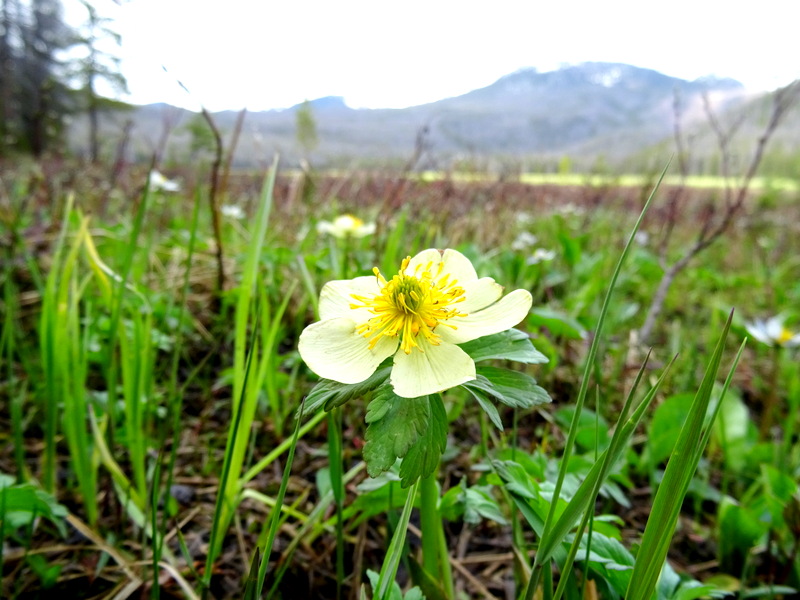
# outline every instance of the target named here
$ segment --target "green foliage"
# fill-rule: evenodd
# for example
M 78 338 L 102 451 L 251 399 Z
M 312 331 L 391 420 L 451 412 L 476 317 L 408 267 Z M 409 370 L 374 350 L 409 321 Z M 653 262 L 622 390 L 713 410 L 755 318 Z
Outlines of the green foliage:
M 528 335 L 516 329 L 511 329 L 504 332 L 488 336 L 462 344 L 461 348 L 476 362 L 493 359 L 502 359 L 531 364 L 540 364 L 548 362 L 548 358 L 535 349 Z
M 385 383 L 391 372 L 391 367 L 379 367 L 372 375 L 363 381 L 355 384 L 344 384 L 330 380 L 322 379 L 311 391 L 306 398 L 306 412 L 313 413 L 321 407 L 327 412 L 336 407 L 342 406 L 351 400 L 365 396 Z
M 408 487 L 421 476 L 426 478 L 433 472 L 446 445 L 447 421 L 441 398 L 437 395 L 414 398 L 402 398 L 394 394 L 390 386 L 385 385 L 377 391 L 367 408 L 365 420 L 368 425 L 365 436 L 366 442 L 363 452 L 369 475 L 375 476 L 389 469 L 398 458 L 406 458 L 401 467 L 400 473 L 403 487 Z
M 67 514 L 66 508 L 57 502 L 53 495 L 30 483 L 16 484 L 12 476 L 0 473 L 0 525 L 4 535 L 14 534 L 18 529 L 31 527 L 38 516 L 45 518 L 55 525 L 62 537 L 66 536 L 65 518 Z
M 388 594 L 382 597 L 386 600 L 426 600 L 418 586 L 414 587 L 407 591 L 405 595 L 396 581 L 394 581 L 389 589 Z M 374 592 L 378 590 L 379 580 L 379 574 L 371 570 L 367 570 L 367 575 Z
M 466 479 L 462 479 L 461 483 L 447 491 L 441 498 L 440 509 L 442 516 L 452 521 L 462 518 L 464 522 L 473 525 L 479 524 L 484 518 L 503 525 L 508 523 L 498 503 L 491 495 L 489 490 L 476 486 L 467 487 Z

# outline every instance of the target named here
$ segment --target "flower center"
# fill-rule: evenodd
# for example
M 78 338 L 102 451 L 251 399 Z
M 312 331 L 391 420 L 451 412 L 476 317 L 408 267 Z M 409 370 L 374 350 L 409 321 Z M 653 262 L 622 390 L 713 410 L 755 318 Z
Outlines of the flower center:
M 794 333 L 782 326 L 781 332 L 777 339 L 777 343 L 782 346 L 794 338 Z
M 432 262 L 426 266 L 418 265 L 411 276 L 405 273 L 411 259 L 407 256 L 402 262 L 399 272 L 389 281 L 384 278 L 376 266 L 373 270 L 380 286 L 380 292 L 371 297 L 355 295 L 351 296 L 360 304 L 350 304 L 351 308 L 368 308 L 375 316 L 357 327 L 356 331 L 370 340 L 369 347 L 373 348 L 383 336 L 400 337 L 400 348 L 408 355 L 416 346 L 421 352 L 417 336 L 422 335 L 433 345 L 440 344 L 440 336 L 435 333 L 436 326 L 443 325 L 455 329 L 455 325 L 445 322 L 455 316 L 467 316 L 452 305 L 465 300 L 464 291 L 447 273 L 442 276 L 443 262 L 432 270 Z

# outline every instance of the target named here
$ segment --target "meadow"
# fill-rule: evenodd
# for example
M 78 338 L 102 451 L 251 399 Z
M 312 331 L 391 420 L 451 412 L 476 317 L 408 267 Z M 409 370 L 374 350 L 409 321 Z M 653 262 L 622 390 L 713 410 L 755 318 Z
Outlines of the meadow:
M 207 179 L 200 171 L 170 171 L 180 184 L 173 191 L 132 167 L 111 187 L 103 170 L 58 164 L 5 165 L 0 186 L 2 317 L 0 352 L 0 530 L 2 598 L 171 598 L 592 599 L 795 598 L 800 587 L 800 368 L 800 206 L 796 184 L 759 182 L 722 230 L 674 276 L 648 336 L 641 332 L 667 268 L 726 216 L 723 186 L 682 186 L 674 179 L 544 181 L 532 178 L 405 177 L 389 173 L 306 174 L 277 168 L 258 174 L 231 173 L 210 203 Z M 409 400 L 388 391 L 386 361 L 365 382 L 352 384 L 320 379 L 297 351 L 302 331 L 320 319 L 320 293 L 327 282 L 371 275 L 375 266 L 389 280 L 405 258 L 430 248 L 457 250 L 506 290 L 528 290 L 533 306 L 513 329 L 459 344 L 479 368 L 476 381 Z

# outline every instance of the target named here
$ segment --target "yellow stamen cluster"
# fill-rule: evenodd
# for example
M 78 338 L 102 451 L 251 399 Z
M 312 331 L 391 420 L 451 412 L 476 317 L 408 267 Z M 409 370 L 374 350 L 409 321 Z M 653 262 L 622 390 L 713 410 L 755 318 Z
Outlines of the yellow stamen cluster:
M 778 344 L 782 346 L 794 338 L 794 333 L 783 326 L 780 334 L 776 340 Z
M 405 273 L 412 258 L 406 257 L 402 262 L 399 272 L 389 281 L 384 278 L 376 266 L 373 270 L 380 287 L 380 292 L 373 297 L 352 295 L 361 304 L 350 304 L 351 308 L 368 308 L 375 316 L 357 327 L 357 332 L 370 340 L 369 347 L 373 349 L 382 336 L 400 337 L 400 348 L 408 355 L 415 347 L 422 351 L 416 339 L 421 334 L 433 345 L 440 344 L 440 337 L 435 332 L 436 326 L 443 325 L 456 329 L 454 325 L 446 323 L 450 318 L 467 315 L 452 306 L 465 300 L 463 289 L 457 285 L 457 280 L 450 280 L 449 274 L 442 275 L 443 263 L 439 263 L 437 268 L 432 270 L 433 264 L 429 263 L 424 269 L 419 264 L 411 276 Z

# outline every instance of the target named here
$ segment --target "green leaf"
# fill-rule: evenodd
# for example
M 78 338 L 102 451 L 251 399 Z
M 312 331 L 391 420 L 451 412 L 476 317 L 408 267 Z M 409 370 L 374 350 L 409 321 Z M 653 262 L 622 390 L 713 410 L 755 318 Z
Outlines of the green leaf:
M 580 260 L 581 252 L 580 240 L 572 236 L 566 231 L 562 229 L 557 235 L 558 239 L 562 246 L 563 251 L 562 255 L 565 261 L 570 267 L 574 267 L 578 262 Z
M 798 590 L 789 586 L 777 585 L 767 585 L 745 591 L 742 595 L 743 599 L 751 598 L 759 598 L 763 597 L 770 598 L 774 598 L 776 594 L 796 594 Z
M 490 384 L 492 388 L 485 390 L 502 402 L 510 407 L 527 409 L 542 404 L 550 403 L 551 399 L 547 391 L 537 385 L 534 378 L 526 374 L 501 368 L 483 366 L 477 368 L 478 380 L 485 378 Z
M 475 386 L 471 387 L 463 386 L 468 390 L 477 401 L 481 407 L 498 430 L 503 431 L 503 425 L 498 410 L 491 400 L 488 393 L 481 389 L 479 389 Z
M 391 367 L 384 367 L 376 370 L 370 377 L 363 381 L 355 384 L 344 384 L 323 378 L 311 391 L 306 398 L 304 412 L 311 415 L 323 405 L 325 411 L 329 411 L 333 408 L 340 406 L 353 399 L 361 397 L 374 390 L 386 381 L 391 371 Z
M 736 560 L 741 561 L 767 532 L 770 526 L 769 522 L 764 522 L 757 513 L 738 504 L 726 496 L 720 504 L 718 513 L 719 545 L 720 560 L 723 565 L 733 565 Z
M 604 535 L 595 530 L 592 535 L 589 559 L 592 569 L 599 572 L 604 580 L 621 596 L 625 593 L 635 560 L 631 554 L 619 541 Z M 586 556 L 586 547 L 587 537 L 585 536 L 581 539 L 580 548 L 577 554 L 577 559 L 582 562 Z
M 459 346 L 476 362 L 492 359 L 501 359 L 532 364 L 539 364 L 546 363 L 550 360 L 543 354 L 535 349 L 528 334 L 513 328 L 500 333 L 482 337 Z
M 565 337 L 569 339 L 584 339 L 588 336 L 585 328 L 575 319 L 564 313 L 542 306 L 532 309 L 527 319 L 528 325 L 547 328 L 554 337 Z
M 378 389 L 368 406 L 365 419 L 368 424 L 365 436 L 366 443 L 362 451 L 369 475 L 374 477 L 387 470 L 395 463 L 396 459 L 404 457 L 412 446 L 428 430 L 431 413 L 431 403 L 428 396 L 416 398 L 401 398 L 394 393 L 389 385 L 384 385 Z
M 442 497 L 440 504 L 440 511 L 442 516 L 453 522 L 463 515 L 464 523 L 476 525 L 480 523 L 482 519 L 489 519 L 503 525 L 508 524 L 497 502 L 483 489 L 477 486 L 467 487 L 466 480 L 462 479 L 460 485 L 452 488 Z
M 683 422 L 691 407 L 694 397 L 692 393 L 682 393 L 668 397 L 655 410 L 650 425 L 647 438 L 647 446 L 650 465 L 656 465 L 660 463 L 671 455 L 680 433 Z
M 249 572 L 243 593 L 243 600 L 257 600 L 258 596 L 258 575 L 260 564 L 260 549 L 257 547 L 252 558 Z
M 722 450 L 725 463 L 731 470 L 738 473 L 746 466 L 747 460 L 756 441 L 756 430 L 747 407 L 742 399 L 741 394 L 734 390 L 729 390 L 722 402 L 718 419 L 715 421 L 712 432 L 711 443 Z
M 386 600 L 402 600 L 402 591 L 396 581 L 392 583 L 387 595 Z M 373 571 L 368 569 L 367 574 L 369 580 L 373 591 L 376 592 L 378 587 L 379 579 L 379 574 Z
M 44 556 L 36 554 L 30 554 L 26 556 L 26 561 L 39 578 L 43 589 L 49 589 L 53 587 L 57 581 L 61 573 L 63 566 L 62 564 L 50 564 Z
M 483 519 L 489 519 L 505 526 L 508 522 L 503 515 L 497 502 L 485 491 L 473 486 L 464 490 L 464 495 L 463 500 L 465 508 L 464 519 L 466 523 L 477 524 Z
M 538 500 L 540 496 L 538 489 L 534 485 L 533 480 L 523 466 L 513 461 L 494 461 L 493 464 L 498 474 L 504 482 L 506 490 L 511 494 L 527 500 Z
M 714 585 L 705 585 L 695 581 L 682 584 L 671 600 L 698 600 L 702 598 L 721 598 L 728 597 L 729 594 L 719 591 Z
M 731 597 L 729 593 L 710 581 L 703 584 L 695 580 L 684 580 L 672 567 L 669 562 L 665 562 L 661 571 L 656 589 L 656 600 L 696 600 L 700 598 L 724 598 Z
M 426 428 L 408 450 L 400 466 L 401 487 L 407 488 L 419 478 L 425 478 L 432 474 L 438 466 L 442 454 L 446 448 L 447 438 L 447 418 L 445 409 L 440 394 L 435 394 L 428 397 L 423 397 L 422 400 L 429 401 L 430 417 Z
M 585 451 L 593 453 L 597 447 L 598 452 L 603 450 L 607 447 L 610 438 L 609 433 L 610 428 L 604 418 L 591 410 L 584 408 L 580 413 L 577 424 L 578 430 L 575 439 L 576 445 Z M 555 420 L 566 432 L 572 423 L 576 408 L 572 405 L 559 408 L 554 415 Z
M 4 474 L 0 474 L 0 521 L 4 522 L 6 531 L 12 531 L 21 527 L 28 527 L 36 517 L 44 517 L 51 521 L 58 529 L 60 534 L 65 537 L 67 532 L 64 523 L 67 513 L 66 508 L 57 502 L 54 496 L 30 483 L 14 484 L 14 478 Z

